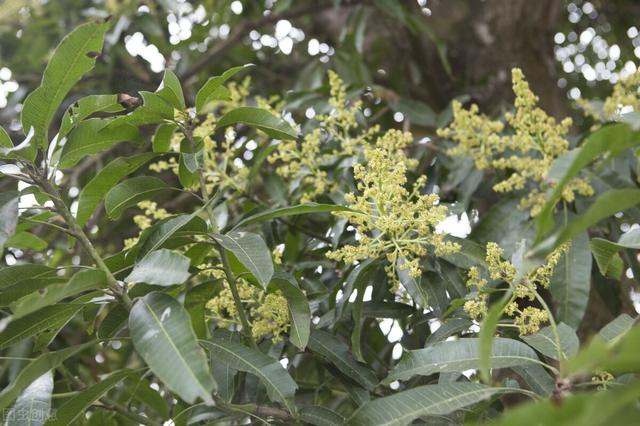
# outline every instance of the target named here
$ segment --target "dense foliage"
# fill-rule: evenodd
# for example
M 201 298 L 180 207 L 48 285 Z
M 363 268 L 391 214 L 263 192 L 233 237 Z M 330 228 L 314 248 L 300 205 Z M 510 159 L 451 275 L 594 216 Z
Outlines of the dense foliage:
M 156 91 L 73 96 L 75 85 L 92 74 L 114 22 L 106 18 L 81 24 L 66 36 L 50 56 L 40 83 L 23 101 L 20 120 L 23 134 L 18 139 L 0 128 L 3 191 L 0 195 L 0 238 L 5 264 L 0 270 L 0 411 L 5 424 L 169 425 L 270 423 L 327 425 L 488 424 L 639 424 L 640 328 L 625 302 L 637 284 L 640 239 L 637 147 L 640 143 L 640 73 L 618 81 L 604 99 L 579 101 L 591 130 L 577 135 L 571 118 L 557 119 L 542 108 L 522 69 L 511 70 L 512 102 L 500 116 L 487 112 L 465 98 L 451 101 L 438 115 L 418 102 L 373 97 L 370 90 L 327 68 L 319 86 L 283 96 L 254 94 L 249 77 L 261 67 L 241 64 L 207 79 L 190 95 L 185 80 L 167 68 Z M 409 116 L 401 130 L 372 112 L 392 110 Z M 438 129 L 431 137 L 411 134 L 410 119 Z M 588 308 L 595 297 L 611 318 L 597 322 Z

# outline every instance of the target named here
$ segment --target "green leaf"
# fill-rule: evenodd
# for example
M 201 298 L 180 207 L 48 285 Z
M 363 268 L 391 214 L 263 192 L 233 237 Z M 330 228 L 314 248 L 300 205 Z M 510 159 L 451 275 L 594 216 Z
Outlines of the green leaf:
M 320 406 L 307 406 L 301 408 L 299 411 L 299 419 L 306 423 L 316 426 L 339 426 L 344 424 L 346 419 L 341 415 L 326 407 Z
M 572 239 L 596 223 L 617 213 L 632 207 L 640 202 L 640 190 L 636 189 L 614 189 L 606 192 L 598 197 L 585 213 L 572 219 L 569 223 L 547 238 L 534 247 L 530 255 L 535 256 L 541 256 L 551 251 L 563 243 Z
M 350 426 L 368 426 L 372 425 L 381 426 L 401 426 L 410 424 L 413 420 L 423 416 L 443 416 L 489 398 L 501 390 L 476 383 L 445 383 L 447 384 L 426 385 L 403 391 L 393 395 L 373 400 L 364 404 L 349 418 L 346 424 Z
M 294 277 L 288 274 L 282 273 L 276 273 L 270 282 L 269 286 L 281 291 L 287 300 L 290 319 L 290 327 L 289 336 L 292 343 L 301 350 L 304 350 L 308 342 L 310 333 L 311 315 L 309 303 L 304 293 L 299 287 Z
M 440 327 L 427 338 L 426 343 L 429 344 L 441 341 L 457 333 L 468 331 L 473 324 L 473 322 L 466 318 L 452 318 L 442 323 Z
M 44 251 L 48 246 L 48 242 L 37 236 L 31 233 L 22 231 L 24 232 L 16 232 L 12 237 L 7 240 L 5 244 L 8 247 L 20 249 L 25 250 Z
M 521 377 L 532 390 L 543 397 L 549 397 L 554 391 L 556 386 L 555 379 L 540 365 L 529 365 L 525 366 L 520 366 L 512 367 L 512 370 Z
M 603 127 L 590 135 L 580 147 L 564 154 L 557 158 L 548 174 L 547 178 L 555 183 L 554 188 L 537 217 L 537 242 L 553 228 L 553 211 L 566 185 L 583 170 L 586 166 L 603 153 L 609 152 L 614 156 L 630 147 L 640 143 L 640 134 L 631 131 L 630 127 L 625 124 L 616 124 Z
M 172 70 L 166 69 L 160 86 L 156 92 L 158 96 L 162 97 L 166 101 L 173 106 L 176 110 L 184 111 L 186 108 L 182 87 L 178 78 Z
M 171 141 L 177 126 L 172 123 L 165 123 L 160 125 L 159 125 L 153 137 L 152 143 L 153 151 L 154 152 L 162 153 L 171 151 Z
M 446 372 L 461 372 L 470 369 L 478 369 L 480 364 L 480 338 L 462 338 L 458 340 L 440 342 L 422 349 L 409 351 L 405 353 L 396 367 L 383 382 L 388 383 L 397 380 L 406 380 L 416 375 L 428 376 L 435 373 Z M 493 340 L 490 361 L 490 368 L 502 368 L 539 363 L 539 361 L 534 351 L 527 345 L 516 340 L 498 337 Z
M 84 389 L 76 395 L 57 408 L 55 412 L 55 416 L 50 419 L 46 422 L 46 426 L 65 426 L 73 424 L 88 408 L 102 397 L 111 389 L 127 377 L 134 373 L 132 370 L 125 369 L 114 372 L 96 384 Z
M 508 410 L 504 415 L 487 424 L 491 426 L 536 426 L 540 425 L 569 426 L 578 426 L 587 425 L 592 426 L 631 425 L 640 424 L 640 412 L 637 408 L 637 402 L 640 397 L 640 381 L 607 391 L 591 393 L 576 393 L 562 399 L 562 403 L 558 404 L 554 399 L 547 399 L 514 407 Z
M 135 205 L 140 201 L 145 200 L 169 187 L 163 181 L 155 177 L 147 176 L 140 176 L 132 178 L 120 183 L 114 187 L 106 194 L 105 201 L 105 208 L 110 218 L 115 219 L 119 218 L 123 211 L 128 208 Z
M 293 129 L 290 125 L 280 118 L 275 116 L 268 111 L 260 108 L 250 107 L 240 107 L 230 111 L 220 118 L 216 125 L 217 129 L 225 127 L 233 124 L 240 123 L 257 128 L 273 138 L 280 139 L 296 139 L 298 135 L 297 131 Z
M 41 292 L 36 292 L 28 295 L 18 300 L 10 305 L 15 317 L 21 317 L 36 311 L 42 308 L 56 304 L 64 299 L 86 291 L 107 287 L 107 282 L 105 273 L 101 271 L 89 269 L 87 270 L 82 270 L 73 275 L 67 283 L 59 284 L 55 284 L 48 286 Z
M 24 390 L 8 413 L 3 413 L 2 419 L 5 421 L 5 426 L 39 426 L 43 425 L 49 415 L 53 388 L 53 375 L 51 371 L 48 371 L 34 381 Z
M 10 149 L 14 147 L 13 143 L 10 137 L 4 128 L 0 126 L 0 148 L 5 148 Z
M 130 313 L 128 322 L 131 338 L 137 351 L 158 378 L 187 403 L 192 404 L 198 397 L 208 404 L 214 403 L 210 393 L 217 387 L 209 371 L 207 359 L 203 350 L 199 347 L 187 313 L 181 305 L 169 295 L 157 292 L 153 292 L 136 301 Z
M 405 318 L 414 313 L 416 311 L 413 307 L 403 303 L 395 302 L 382 302 L 371 301 L 363 303 L 363 316 L 370 318 L 389 318 L 398 319 Z
M 345 206 L 329 204 L 306 203 L 298 205 L 283 207 L 264 211 L 243 219 L 234 228 L 234 229 L 268 220 L 282 217 L 306 214 L 320 213 L 338 211 L 354 211 Z
M 93 114 L 100 112 L 105 112 L 112 113 L 119 112 L 124 110 L 123 106 L 118 102 L 118 95 L 89 95 L 78 100 L 66 110 L 61 121 L 61 126 L 58 135 L 58 140 L 67 135 L 72 128 L 78 125 L 84 120 Z
M 556 342 L 555 336 L 551 327 L 549 326 L 542 329 L 537 333 L 521 337 L 524 341 L 539 352 L 548 357 L 559 360 L 558 348 Z M 578 337 L 573 329 L 564 323 L 557 323 L 557 329 L 559 336 L 562 358 L 572 357 L 578 352 L 580 343 Z
M 25 99 L 21 117 L 23 130 L 33 127 L 35 131 L 34 141 L 34 147 L 45 149 L 49 141 L 48 132 L 51 121 L 57 109 L 73 86 L 83 75 L 94 67 L 95 61 L 102 49 L 104 36 L 109 26 L 108 23 L 91 22 L 79 26 L 64 38 L 56 48 L 44 72 L 41 84 Z M 35 151 L 29 157 L 33 159 Z
M 14 235 L 18 221 L 19 213 L 18 207 L 19 199 L 19 191 L 6 191 L 0 193 L 0 254 L 3 250 L 3 248 L 8 239 Z
M 112 160 L 93 177 L 85 186 L 79 194 L 76 220 L 80 226 L 84 226 L 88 221 L 96 208 L 105 197 L 108 192 L 123 178 L 136 170 L 150 160 L 156 157 L 156 154 L 150 153 L 145 153 L 126 158 L 117 158 Z
M 630 316 L 626 314 L 621 314 L 612 321 L 606 325 L 598 332 L 598 336 L 607 342 L 611 342 L 627 332 L 633 325 L 635 320 Z
M 180 253 L 166 249 L 161 249 L 149 253 L 138 263 L 134 267 L 131 273 L 125 279 L 125 283 L 144 283 L 162 286 L 169 286 L 184 283 L 190 276 L 189 272 L 190 260 L 189 258 Z
M 143 104 L 128 114 L 119 116 L 112 120 L 108 127 L 118 127 L 127 124 L 136 127 L 143 125 L 163 123 L 166 120 L 172 120 L 174 117 L 174 110 L 173 106 L 157 93 L 145 91 L 141 91 L 140 94 L 143 100 Z
M 217 234 L 210 234 L 213 238 L 236 257 L 253 275 L 262 287 L 266 288 L 274 273 L 274 269 L 271 254 L 262 237 L 257 234 L 241 231 L 231 231 L 225 235 Z
M 142 141 L 139 130 L 135 127 L 127 124 L 119 126 L 108 126 L 110 120 L 94 118 L 84 121 L 70 133 L 67 141 L 62 149 L 59 165 L 60 168 L 69 168 L 74 166 L 81 160 L 86 157 L 103 151 L 120 142 L 129 141 L 137 144 Z
M 20 372 L 10 385 L 4 388 L 0 393 L 0 410 L 4 410 L 33 382 L 47 372 L 58 367 L 63 361 L 72 356 L 95 344 L 95 342 L 88 342 L 81 345 L 69 347 L 58 351 L 45 353 L 30 361 Z
M 216 333 L 210 341 L 201 341 L 202 345 L 209 351 L 212 358 L 227 365 L 236 370 L 249 373 L 258 377 L 265 386 L 270 399 L 282 403 L 292 413 L 296 412 L 294 397 L 297 387 L 295 382 L 281 364 L 275 359 L 254 349 L 245 346 L 238 342 L 226 337 L 226 333 Z
M 568 253 L 562 256 L 553 274 L 549 288 L 558 307 L 557 320 L 564 322 L 576 330 L 584 315 L 589 298 L 591 277 L 592 261 L 589 245 L 588 234 L 582 233 L 574 238 Z
M 316 353 L 335 366 L 341 372 L 352 379 L 366 389 L 370 390 L 376 387 L 378 380 L 375 374 L 368 366 L 358 363 L 350 352 L 348 346 L 326 331 L 315 329 L 312 330 L 308 344 L 309 349 Z
M 429 297 L 426 289 L 422 284 L 422 276 L 418 278 L 419 281 L 410 275 L 408 270 L 401 267 L 406 261 L 404 258 L 400 257 L 397 262 L 396 272 L 400 282 L 417 305 L 425 309 L 429 307 Z
M 420 126 L 432 127 L 436 127 L 436 114 L 430 106 L 420 101 L 405 98 L 401 98 L 396 102 L 390 102 L 389 105 L 393 111 L 402 113 L 412 124 L 416 124 Z
M 636 250 L 640 249 L 640 229 L 633 229 L 620 237 L 617 243 L 612 242 L 601 238 L 595 238 L 591 239 L 590 244 L 591 250 L 601 273 L 605 276 L 610 276 L 615 279 L 618 279 L 622 273 L 622 262 L 618 254 L 622 249 L 632 249 Z M 616 263 L 616 258 L 620 262 Z
M 30 337 L 47 330 L 62 326 L 72 318 L 83 306 L 82 304 L 56 304 L 58 305 L 48 306 L 17 319 L 11 321 L 0 334 L 0 348 L 14 344 L 25 338 Z
M 200 115 L 207 103 L 216 100 L 228 99 L 228 90 L 223 85 L 227 80 L 245 68 L 252 66 L 252 64 L 246 64 L 248 65 L 234 67 L 227 70 L 222 75 L 209 78 L 197 93 L 195 102 L 196 110 Z
M 64 281 L 64 278 L 58 276 L 55 269 L 39 264 L 19 264 L 0 269 L 0 306 L 5 306 L 33 292 L 46 287 L 46 286 Z
M 149 253 L 160 248 L 166 241 L 178 231 L 188 225 L 197 215 L 200 211 L 195 211 L 194 213 L 187 215 L 180 215 L 172 217 L 154 227 L 150 234 L 145 239 L 137 255 L 139 259 L 144 257 Z

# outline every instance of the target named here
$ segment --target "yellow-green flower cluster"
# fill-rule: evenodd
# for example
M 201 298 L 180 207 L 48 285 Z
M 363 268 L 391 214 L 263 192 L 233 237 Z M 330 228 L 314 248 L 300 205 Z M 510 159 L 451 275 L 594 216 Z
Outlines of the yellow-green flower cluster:
M 134 216 L 133 220 L 140 230 L 141 231 L 150 227 L 155 220 L 161 220 L 171 216 L 165 209 L 158 207 L 156 202 L 146 200 L 138 203 L 137 206 L 139 209 L 143 210 L 143 214 L 139 214 Z M 139 236 L 125 239 L 123 248 L 128 249 L 134 246 L 138 242 Z
M 502 259 L 503 250 L 495 242 L 489 242 L 486 247 L 486 258 L 488 274 L 491 279 L 508 283 L 512 289 L 512 297 L 505 309 L 505 313 L 512 318 L 514 323 L 518 328 L 521 335 L 529 334 L 537 332 L 543 324 L 549 321 L 549 313 L 545 310 L 530 306 L 520 309 L 517 301 L 523 300 L 534 301 L 539 288 L 548 288 L 553 272 L 561 257 L 570 247 L 566 244 L 559 247 L 548 255 L 544 264 L 519 278 L 516 267 L 510 262 Z M 467 286 L 475 290 L 470 299 L 465 302 L 463 309 L 473 320 L 479 320 L 486 314 L 488 307 L 488 293 L 486 292 L 487 280 L 482 277 L 480 271 L 477 267 L 471 267 L 468 273 Z
M 615 376 L 609 372 L 599 369 L 594 372 L 594 376 L 592 376 L 592 382 L 599 384 L 597 388 L 599 390 L 608 390 L 609 384 L 615 380 Z
M 624 78 L 619 80 L 613 87 L 612 93 L 603 102 L 601 107 L 583 98 L 577 99 L 576 104 L 583 110 L 584 114 L 591 117 L 597 122 L 601 123 L 617 119 L 622 112 L 636 111 L 640 111 L 640 70 Z M 597 123 L 594 128 L 600 127 Z
M 244 280 L 238 279 L 237 285 L 240 298 L 249 315 L 253 337 L 257 339 L 270 336 L 274 343 L 281 340 L 283 334 L 288 331 L 290 322 L 287 300 L 279 290 L 272 293 L 266 293 L 248 283 Z M 228 327 L 232 325 L 239 325 L 238 312 L 230 289 L 226 280 L 222 280 L 224 287 L 218 295 L 207 302 L 206 307 L 210 312 L 209 318 L 216 320 L 219 327 Z
M 351 263 L 369 258 L 386 257 L 390 264 L 386 268 L 387 274 L 394 283 L 398 282 L 396 267 L 400 261 L 400 268 L 407 271 L 411 276 L 416 277 L 421 274 L 419 260 L 426 255 L 430 247 L 437 256 L 450 254 L 460 250 L 458 245 L 445 240 L 444 235 L 435 232 L 435 226 L 445 218 L 449 209 L 439 204 L 438 194 L 423 194 L 419 193 L 426 183 L 426 176 L 420 177 L 409 191 L 406 187 L 407 183 L 407 169 L 414 165 L 414 161 L 407 158 L 403 150 L 413 141 L 411 135 L 397 130 L 391 130 L 377 140 L 376 145 L 365 148 L 366 165 L 358 164 L 354 165 L 354 176 L 357 183 L 358 194 L 350 193 L 345 195 L 345 199 L 353 212 L 339 212 L 334 214 L 339 217 L 345 218 L 355 227 L 359 240 L 357 245 L 347 245 L 335 251 L 327 252 L 327 258 Z
M 236 135 L 231 127 L 226 130 L 224 141 L 219 145 L 212 137 L 215 130 L 216 118 L 213 114 L 207 114 L 202 121 L 193 128 L 193 139 L 202 140 L 203 145 L 202 154 L 203 167 L 201 171 L 209 194 L 218 189 L 231 189 L 242 192 L 246 186 L 249 172 L 247 167 L 237 165 L 233 160 L 237 155 L 234 145 L 236 141 Z M 171 170 L 175 175 L 179 175 L 179 164 L 174 156 L 167 161 L 162 160 L 150 165 L 149 169 L 156 172 L 161 172 L 165 170 Z M 180 132 L 174 132 L 170 144 L 170 150 L 174 152 L 180 152 L 180 146 L 185 136 Z M 200 182 L 194 182 L 194 187 L 198 186 Z
M 515 94 L 514 112 L 505 114 L 505 119 L 512 130 L 509 134 L 504 133 L 504 124 L 499 121 L 493 121 L 480 114 L 477 106 L 473 104 L 469 110 L 464 110 L 458 101 L 453 104 L 453 121 L 448 128 L 438 130 L 439 136 L 452 139 L 457 145 L 448 151 L 452 156 L 470 156 L 478 169 L 492 168 L 504 171 L 509 174 L 507 178 L 497 183 L 493 188 L 497 192 L 513 192 L 529 189 L 529 195 L 521 199 L 520 205 L 521 209 L 529 209 L 532 216 L 537 216 L 545 201 L 545 192 L 550 186 L 546 179 L 549 169 L 556 158 L 568 150 L 569 144 L 565 137 L 573 123 L 569 117 L 559 123 L 538 106 L 538 98 L 531 90 L 520 69 L 516 68 L 512 71 L 513 90 Z M 562 195 L 566 202 L 573 202 L 576 195 L 589 196 L 593 195 L 593 189 L 585 179 L 575 178 L 565 188 Z
M 286 179 L 291 180 L 299 179 L 304 189 L 301 199 L 302 202 L 312 201 L 320 195 L 336 189 L 336 184 L 328 178 L 324 167 L 337 159 L 339 155 L 353 155 L 357 148 L 367 143 L 370 138 L 379 131 L 377 126 L 357 133 L 358 125 L 356 118 L 363 103 L 359 100 L 349 103 L 345 85 L 335 72 L 329 71 L 330 94 L 329 103 L 331 110 L 328 114 L 315 116 L 319 126 L 306 135 L 300 144 L 294 140 L 283 141 L 278 145 L 278 149 L 267 158 L 270 164 L 279 163 L 276 173 Z

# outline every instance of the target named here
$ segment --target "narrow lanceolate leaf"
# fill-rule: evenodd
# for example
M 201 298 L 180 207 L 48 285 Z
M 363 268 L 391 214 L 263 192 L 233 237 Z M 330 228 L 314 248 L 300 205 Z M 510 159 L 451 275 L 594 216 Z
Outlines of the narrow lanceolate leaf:
M 149 253 L 160 248 L 165 242 L 179 230 L 184 227 L 196 217 L 199 211 L 195 211 L 194 213 L 187 215 L 179 215 L 168 219 L 160 224 L 152 230 L 150 235 L 145 240 L 137 255 L 139 259 L 144 258 Z
M 622 260 L 617 253 L 624 249 L 632 249 L 636 250 L 640 249 L 640 229 L 633 229 L 620 237 L 617 243 L 600 238 L 595 238 L 591 239 L 590 244 L 592 252 L 600 271 L 603 275 L 607 275 L 615 279 L 619 279 L 622 273 L 623 265 Z
M 378 380 L 374 372 L 365 365 L 357 362 L 349 351 L 348 346 L 329 333 L 318 329 L 312 331 L 308 344 L 309 349 L 319 355 L 335 367 L 344 374 L 352 379 L 363 387 L 370 390 L 377 386 Z
M 404 258 L 399 258 L 397 264 L 396 271 L 400 282 L 417 305 L 424 308 L 428 308 L 429 298 L 426 289 L 422 286 L 421 277 L 415 278 L 408 273 L 410 272 L 402 267 L 406 261 Z
M 7 191 L 0 193 L 0 252 L 2 252 L 4 245 L 9 238 L 14 235 L 18 220 L 18 213 L 19 191 Z
M 542 329 L 537 333 L 521 337 L 529 345 L 544 355 L 554 359 L 559 360 L 559 349 L 561 355 L 562 359 L 574 356 L 578 351 L 580 343 L 578 337 L 573 329 L 564 323 L 557 324 L 560 348 L 556 343 L 556 337 L 551 326 Z
M 136 205 L 140 201 L 145 200 L 164 190 L 169 187 L 163 181 L 157 178 L 149 176 L 139 176 L 124 181 L 112 188 L 107 194 L 105 200 L 105 208 L 110 218 L 117 219 L 126 208 Z
M 552 194 L 549 196 L 537 219 L 537 241 L 541 240 L 553 227 L 553 210 L 560 197 L 565 186 L 584 168 L 596 158 L 604 152 L 609 152 L 614 155 L 640 143 L 640 135 L 636 132 L 632 132 L 630 127 L 625 124 L 615 124 L 606 126 L 591 134 L 580 147 L 564 154 L 557 158 L 548 174 L 547 178 L 554 180 L 555 185 Z
M 227 80 L 245 68 L 252 66 L 252 64 L 246 64 L 248 65 L 234 67 L 227 70 L 221 75 L 209 78 L 207 81 L 196 94 L 196 99 L 195 104 L 197 112 L 201 114 L 203 109 L 206 105 L 208 103 L 215 100 L 223 100 L 228 98 L 230 92 L 223 85 Z
M 591 278 L 592 258 L 590 251 L 588 235 L 584 232 L 573 239 L 570 249 L 560 260 L 551 279 L 550 291 L 558 307 L 557 321 L 562 321 L 574 329 L 578 327 L 584 315 L 589 298 Z
M 74 84 L 87 72 L 93 68 L 96 58 L 102 50 L 104 36 L 108 28 L 108 23 L 91 22 L 78 27 L 63 39 L 54 52 L 45 70 L 40 86 L 31 93 L 25 100 L 21 118 L 23 129 L 35 128 L 34 143 L 36 147 L 45 148 L 49 141 L 48 128 L 56 111 Z
M 291 126 L 282 119 L 273 115 L 271 112 L 260 108 L 252 107 L 240 107 L 226 113 L 218 122 L 216 128 L 222 128 L 233 124 L 240 123 L 254 127 L 264 132 L 271 137 L 278 139 L 297 139 L 298 133 Z
M 541 256 L 546 254 L 563 243 L 571 240 L 585 231 L 593 225 L 619 212 L 623 211 L 640 203 L 640 190 L 636 189 L 626 188 L 624 189 L 613 189 L 606 192 L 599 196 L 583 214 L 574 218 L 566 225 L 538 244 L 532 249 L 531 256 Z
M 70 133 L 67 141 L 62 149 L 59 165 L 60 168 L 70 168 L 76 165 L 79 161 L 88 156 L 98 153 L 107 149 L 120 142 L 132 142 L 137 144 L 142 141 L 139 130 L 135 127 L 127 124 L 115 127 L 106 127 L 110 122 L 110 120 L 104 119 L 90 119 L 83 122 Z
M 131 273 L 125 278 L 125 282 L 130 283 L 136 283 L 140 282 L 154 285 L 167 286 L 184 283 L 189 277 L 189 273 L 190 259 L 182 254 L 177 252 L 166 249 L 161 249 L 150 253 L 135 265 Z
M 189 317 L 182 305 L 170 296 L 162 293 L 152 292 L 137 301 L 130 312 L 128 324 L 132 340 L 137 351 L 153 372 L 170 389 L 187 403 L 193 403 L 198 397 L 208 404 L 213 404 L 211 393 L 215 388 L 215 383 L 209 371 L 207 359 L 203 350 L 198 346 L 195 334 L 191 326 Z
M 213 238 L 236 257 L 240 263 L 250 271 L 256 279 L 260 285 L 266 288 L 274 273 L 274 269 L 270 251 L 261 236 L 256 234 L 242 231 L 233 231 L 224 235 L 218 234 L 210 234 Z
M 21 264 L 17 265 L 0 268 L 0 306 L 6 306 L 24 296 L 53 284 L 64 281 L 64 278 L 58 276 L 55 269 L 39 264 Z
M 94 342 L 90 342 L 77 346 L 69 347 L 58 351 L 45 353 L 34 359 L 25 366 L 11 383 L 0 392 L 0 410 L 4 410 L 33 382 L 47 372 L 58 367 L 63 361 L 96 343 Z
M 82 226 L 86 224 L 97 207 L 104 199 L 107 193 L 123 178 L 136 170 L 157 155 L 153 153 L 146 153 L 126 158 L 117 158 L 111 161 L 94 176 L 85 186 L 79 194 L 76 218 L 77 222 Z
M 368 402 L 362 406 L 348 419 L 346 424 L 350 426 L 401 426 L 409 424 L 414 420 L 423 416 L 443 416 L 486 399 L 501 390 L 497 388 L 492 388 L 478 383 L 447 383 L 443 384 L 421 386 Z
M 0 334 L 0 348 L 14 344 L 25 338 L 30 337 L 50 329 L 54 329 L 63 325 L 80 310 L 84 306 L 81 304 L 58 304 L 56 305 L 48 306 L 25 316 L 11 321 Z
M 304 350 L 308 342 L 310 332 L 311 316 L 309 303 L 305 295 L 299 287 L 294 277 L 290 275 L 282 273 L 277 273 L 269 285 L 281 291 L 287 300 L 290 319 L 290 327 L 289 336 L 292 343 L 301 350 Z
M 598 336 L 602 338 L 605 342 L 610 342 L 616 339 L 620 336 L 626 333 L 633 325 L 635 320 L 630 316 L 626 314 L 621 314 L 612 321 L 606 325 L 598 332 Z
M 257 376 L 265 386 L 270 399 L 283 404 L 292 413 L 296 413 L 294 398 L 297 387 L 295 382 L 281 364 L 275 359 L 259 351 L 245 346 L 238 342 L 227 338 L 221 333 L 218 337 L 214 336 L 211 341 L 201 341 L 202 345 L 210 352 L 212 359 L 226 364 L 236 370 L 246 372 Z
M 320 213 L 338 211 L 353 211 L 345 206 L 329 204 L 307 203 L 298 205 L 268 210 L 255 214 L 240 221 L 233 229 L 248 225 L 282 217 L 306 214 Z
M 316 426 L 339 426 L 344 424 L 346 419 L 341 415 L 326 407 L 320 406 L 307 406 L 301 408 L 299 411 L 299 419 L 306 423 Z
M 9 426 L 40 426 L 44 424 L 49 415 L 53 388 L 53 375 L 50 370 L 34 381 L 22 392 L 9 412 L 3 414 L 4 425 Z
M 46 426 L 63 426 L 70 425 L 88 409 L 93 403 L 97 401 L 111 389 L 134 372 L 127 369 L 118 371 L 112 374 L 98 383 L 83 390 L 56 409 L 55 415 L 46 422 Z
M 416 375 L 429 375 L 442 372 L 461 372 L 470 369 L 478 369 L 480 363 L 479 338 L 463 338 L 458 340 L 441 342 L 423 349 L 408 351 L 402 358 L 396 367 L 383 382 L 388 383 L 397 380 L 406 380 Z M 534 351 L 524 343 L 510 339 L 497 337 L 493 340 L 490 361 L 491 368 L 501 368 L 538 363 L 539 361 Z
M 60 284 L 54 284 L 46 287 L 43 291 L 35 292 L 26 296 L 11 304 L 10 306 L 12 310 L 14 317 L 18 318 L 59 302 L 66 298 L 76 295 L 89 290 L 93 290 L 107 287 L 106 275 L 103 271 L 89 269 L 82 270 L 73 275 L 68 282 Z

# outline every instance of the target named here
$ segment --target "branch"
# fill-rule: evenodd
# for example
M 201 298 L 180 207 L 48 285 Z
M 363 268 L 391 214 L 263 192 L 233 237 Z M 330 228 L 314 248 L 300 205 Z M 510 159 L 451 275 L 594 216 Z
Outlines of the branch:
M 288 20 L 313 13 L 316 14 L 323 10 L 335 7 L 336 1 L 330 0 L 319 4 L 315 2 L 294 9 L 288 10 L 278 13 L 272 13 L 254 20 L 246 20 L 238 24 L 226 39 L 222 40 L 213 46 L 209 51 L 202 55 L 201 59 L 181 75 L 183 80 L 188 80 L 207 67 L 210 63 L 214 63 L 217 58 L 224 55 L 228 50 L 243 39 L 252 30 L 284 19 Z M 346 0 L 340 5 L 343 7 L 351 7 L 365 2 L 367 0 Z

